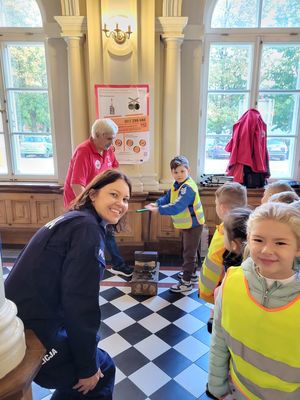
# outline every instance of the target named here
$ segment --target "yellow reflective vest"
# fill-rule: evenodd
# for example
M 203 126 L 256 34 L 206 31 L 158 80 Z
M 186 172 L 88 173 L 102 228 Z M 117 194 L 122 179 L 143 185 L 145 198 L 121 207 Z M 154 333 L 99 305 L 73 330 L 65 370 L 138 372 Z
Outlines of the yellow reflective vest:
M 221 323 L 226 343 L 229 349 L 231 357 L 230 362 L 230 375 L 237 389 L 246 399 L 255 400 L 300 400 L 300 345 L 299 341 L 300 323 L 300 295 L 285 306 L 269 309 L 260 304 L 252 297 L 241 266 L 228 269 L 225 280 L 222 296 L 222 312 Z
M 207 255 L 203 263 L 200 271 L 199 282 L 199 296 L 206 301 L 210 303 L 214 304 L 214 290 L 219 284 L 222 280 L 224 275 L 223 256 L 225 251 L 224 242 L 223 223 L 217 226 L 209 247 Z
M 191 187 L 191 189 L 195 192 L 195 196 L 194 200 L 193 205 L 194 212 L 199 225 L 201 225 L 205 223 L 204 213 L 197 185 L 192 178 L 188 178 L 176 191 L 172 185 L 170 196 L 170 201 L 173 205 L 177 199 L 181 189 L 182 185 L 187 185 Z M 188 229 L 192 227 L 192 217 L 188 207 L 180 213 L 175 215 L 171 216 L 173 223 L 174 227 L 180 229 Z

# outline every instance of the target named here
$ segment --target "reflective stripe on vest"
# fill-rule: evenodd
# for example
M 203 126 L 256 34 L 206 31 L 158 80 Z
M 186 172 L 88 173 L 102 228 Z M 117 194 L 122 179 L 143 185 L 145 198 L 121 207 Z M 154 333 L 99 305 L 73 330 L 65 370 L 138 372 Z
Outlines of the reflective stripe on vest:
M 197 220 L 200 225 L 204 224 L 205 222 L 204 214 L 202 204 L 201 202 L 197 185 L 193 180 L 194 179 L 189 178 L 175 191 L 174 185 L 171 190 L 170 201 L 173 205 L 177 199 L 181 189 L 182 185 L 186 185 L 190 186 L 193 191 L 195 192 L 195 196 L 194 200 L 193 205 L 194 212 Z M 171 215 L 174 227 L 180 229 L 188 229 L 192 227 L 192 216 L 188 207 L 180 213 L 172 216 Z
M 224 245 L 223 223 L 222 225 L 217 226 L 209 247 L 207 256 L 204 261 L 200 272 L 199 283 L 199 296 L 208 302 L 214 304 L 214 290 L 222 279 L 224 273 L 223 258 L 223 254 L 225 250 Z
M 252 297 L 241 266 L 228 269 L 223 291 L 222 304 L 222 319 L 221 323 L 224 330 L 224 338 L 231 354 L 230 370 L 232 378 L 238 389 L 247 398 L 253 400 L 300 400 L 300 350 L 299 339 L 295 332 L 300 332 L 300 295 L 285 306 L 272 309 L 268 309 L 260 304 Z

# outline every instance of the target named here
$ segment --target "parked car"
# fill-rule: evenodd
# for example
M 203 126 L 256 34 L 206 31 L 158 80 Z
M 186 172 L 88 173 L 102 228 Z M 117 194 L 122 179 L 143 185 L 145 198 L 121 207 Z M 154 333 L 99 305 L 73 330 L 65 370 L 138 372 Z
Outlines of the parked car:
M 288 155 L 288 148 L 284 141 L 280 139 L 271 138 L 267 140 L 267 144 L 269 156 L 270 160 L 283 160 L 287 159 Z
M 214 144 L 214 145 L 208 148 L 207 151 L 207 155 L 209 158 L 218 159 L 225 159 L 229 158 L 230 154 L 229 152 L 225 151 L 224 147 L 226 146 L 222 144 Z
M 21 157 L 43 157 L 47 158 L 53 156 L 53 148 L 52 144 L 51 137 L 44 136 L 40 136 L 36 135 L 36 136 L 23 135 L 20 139 L 20 151 Z

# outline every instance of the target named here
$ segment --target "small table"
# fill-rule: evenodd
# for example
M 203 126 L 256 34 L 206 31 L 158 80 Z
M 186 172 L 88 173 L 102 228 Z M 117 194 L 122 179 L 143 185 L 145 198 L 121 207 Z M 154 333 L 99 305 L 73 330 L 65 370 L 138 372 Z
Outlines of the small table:
M 46 351 L 41 343 L 32 330 L 25 330 L 26 352 L 23 360 L 17 367 L 7 374 L 4 378 L 0 379 L 0 400 L 32 400 L 32 395 L 31 384 L 40 369 L 43 357 L 45 355 Z

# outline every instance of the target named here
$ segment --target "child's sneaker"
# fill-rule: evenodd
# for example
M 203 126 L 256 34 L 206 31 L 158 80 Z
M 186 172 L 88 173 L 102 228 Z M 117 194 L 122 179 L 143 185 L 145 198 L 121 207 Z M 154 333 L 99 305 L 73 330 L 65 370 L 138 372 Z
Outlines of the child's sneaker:
M 191 282 L 187 282 L 182 280 L 181 282 L 180 282 L 176 285 L 171 286 L 169 290 L 176 293 L 180 293 L 187 292 L 193 289 Z
M 218 399 L 218 398 L 213 395 L 209 390 L 208 388 L 208 384 L 206 384 L 206 392 L 205 392 L 208 398 L 209 397 L 211 399 L 219 400 Z
M 199 278 L 197 274 L 195 273 L 191 275 L 190 281 L 193 283 L 197 283 Z M 179 277 L 182 281 L 183 277 L 183 272 L 179 272 L 178 275 L 178 279 Z
M 207 323 L 207 330 L 211 335 L 212 333 L 213 319 L 212 317 L 210 318 L 209 319 Z

